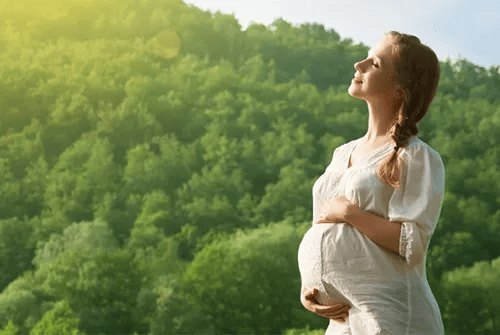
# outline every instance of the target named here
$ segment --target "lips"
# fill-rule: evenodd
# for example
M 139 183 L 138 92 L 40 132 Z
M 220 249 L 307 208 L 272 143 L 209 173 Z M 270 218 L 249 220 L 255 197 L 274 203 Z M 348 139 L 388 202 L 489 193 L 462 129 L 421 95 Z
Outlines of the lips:
M 357 82 L 362 83 L 362 81 L 359 77 L 355 76 L 354 76 L 353 80 L 355 80 Z

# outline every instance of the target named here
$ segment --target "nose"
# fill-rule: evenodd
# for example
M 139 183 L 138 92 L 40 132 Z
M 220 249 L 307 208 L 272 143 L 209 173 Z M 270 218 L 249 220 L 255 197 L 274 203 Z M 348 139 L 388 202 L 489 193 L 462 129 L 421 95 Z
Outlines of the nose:
M 354 65 L 355 70 L 356 70 L 360 72 L 361 72 L 360 65 L 361 65 L 362 61 L 358 61 L 360 62 L 356 62 Z

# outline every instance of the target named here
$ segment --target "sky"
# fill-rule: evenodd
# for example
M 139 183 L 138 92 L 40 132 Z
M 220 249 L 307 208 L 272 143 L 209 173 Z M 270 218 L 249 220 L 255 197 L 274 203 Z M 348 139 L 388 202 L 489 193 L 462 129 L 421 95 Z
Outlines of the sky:
M 334 29 L 343 38 L 350 38 L 371 47 L 387 31 L 394 30 L 417 36 L 425 44 L 433 49 L 440 60 L 464 58 L 478 65 L 485 67 L 500 65 L 500 0 L 343 0 L 184 0 L 185 3 L 214 13 L 218 11 L 227 14 L 234 14 L 244 30 L 252 22 L 268 25 L 279 17 L 297 26 L 303 23 L 322 23 L 326 29 Z

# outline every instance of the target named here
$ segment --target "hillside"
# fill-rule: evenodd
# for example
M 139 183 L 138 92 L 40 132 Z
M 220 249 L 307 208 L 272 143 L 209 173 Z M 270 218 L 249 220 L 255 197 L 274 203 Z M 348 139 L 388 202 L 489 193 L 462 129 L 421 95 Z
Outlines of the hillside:
M 244 31 L 232 15 L 206 12 L 177 0 L 74 0 L 58 1 L 10 0 L 0 5 L 0 212 L 0 330 L 0 334 L 58 334 L 76 329 L 82 334 L 297 334 L 298 330 L 326 328 L 325 321 L 305 310 L 299 302 L 300 280 L 296 259 L 298 244 L 311 222 L 311 187 L 330 162 L 335 147 L 365 134 L 367 122 L 366 103 L 347 95 L 347 86 L 354 73 L 353 64 L 366 56 L 368 48 L 318 24 L 293 25 L 280 19 L 268 26 L 253 24 Z M 440 220 L 430 244 L 427 260 L 427 276 L 442 313 L 448 334 L 500 334 L 500 249 L 500 170 L 500 67 L 483 68 L 464 59 L 442 62 L 439 91 L 426 118 L 420 126 L 420 137 L 442 155 L 446 171 L 446 193 Z

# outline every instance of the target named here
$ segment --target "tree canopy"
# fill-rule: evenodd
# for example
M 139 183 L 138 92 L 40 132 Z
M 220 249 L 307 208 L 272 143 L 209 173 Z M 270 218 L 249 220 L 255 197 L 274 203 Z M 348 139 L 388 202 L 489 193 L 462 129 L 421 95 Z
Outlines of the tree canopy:
M 253 23 L 244 31 L 233 15 L 204 11 L 177 0 L 73 0 L 57 1 L 11 0 L 0 3 L 0 334 L 8 334 L 246 334 L 316 334 L 327 322 L 302 308 L 299 301 L 300 281 L 296 258 L 299 241 L 312 221 L 311 187 L 329 163 L 336 147 L 365 134 L 367 122 L 367 104 L 348 95 L 347 86 L 354 73 L 353 64 L 366 56 L 369 48 L 317 23 L 294 25 L 280 18 L 267 26 Z M 446 192 L 441 216 L 430 244 L 427 260 L 427 276 L 443 315 L 447 333 L 497 334 L 500 330 L 498 288 L 498 263 L 500 259 L 500 170 L 500 65 L 485 69 L 464 59 L 441 61 L 441 78 L 436 97 L 420 127 L 420 137 L 442 155 L 446 174 Z M 462 317 L 472 306 L 474 317 Z

